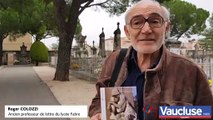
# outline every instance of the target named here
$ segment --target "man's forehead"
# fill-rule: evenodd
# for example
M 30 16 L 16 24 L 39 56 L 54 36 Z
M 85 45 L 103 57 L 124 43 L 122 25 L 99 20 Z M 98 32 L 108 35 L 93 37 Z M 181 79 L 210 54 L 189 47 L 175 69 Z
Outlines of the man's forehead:
M 131 17 L 130 15 L 130 20 L 135 17 L 143 15 L 142 16 L 146 18 L 147 18 L 151 16 L 163 16 L 158 13 L 154 12 L 153 12 L 147 15 L 141 14 L 142 13 L 132 15 Z
M 139 15 L 143 15 L 144 17 L 148 17 L 148 16 L 156 14 L 157 16 L 157 14 L 161 16 L 163 16 L 163 12 L 162 8 L 158 5 L 152 4 L 143 4 L 145 5 L 141 4 L 139 4 L 135 6 L 129 10 L 127 18 L 130 20 L 132 17 Z

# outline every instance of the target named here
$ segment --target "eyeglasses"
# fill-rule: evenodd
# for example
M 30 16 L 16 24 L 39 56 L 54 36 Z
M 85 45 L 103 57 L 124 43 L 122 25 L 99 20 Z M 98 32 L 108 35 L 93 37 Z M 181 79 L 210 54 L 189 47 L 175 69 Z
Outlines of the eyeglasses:
M 143 15 L 139 15 L 134 17 L 130 20 L 130 26 L 134 29 L 139 29 L 143 28 L 143 27 L 147 21 L 149 25 L 151 28 L 159 28 L 163 25 L 165 21 L 164 20 L 161 16 L 157 15 L 148 17 L 147 19 L 142 16 Z

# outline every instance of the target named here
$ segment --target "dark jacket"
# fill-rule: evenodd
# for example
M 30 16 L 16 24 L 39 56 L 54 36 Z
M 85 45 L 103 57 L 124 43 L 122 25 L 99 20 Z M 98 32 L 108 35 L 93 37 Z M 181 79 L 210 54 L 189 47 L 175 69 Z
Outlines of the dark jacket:
M 191 61 L 179 55 L 169 52 L 163 44 L 162 49 L 162 54 L 160 60 L 158 64 L 155 68 L 151 69 L 147 69 L 145 72 L 145 78 L 143 94 L 144 101 L 144 106 L 150 106 L 158 108 L 158 106 L 163 105 L 182 105 L 180 106 L 189 105 L 200 105 L 200 106 L 204 105 L 213 106 L 213 97 L 205 74 L 201 68 Z M 96 85 L 97 90 L 97 94 L 93 99 L 91 105 L 89 109 L 89 115 L 90 117 L 96 114 L 101 112 L 100 103 L 100 87 L 104 87 L 108 86 L 115 64 L 116 59 L 119 53 L 119 51 L 114 52 L 106 59 L 102 69 L 102 71 Z M 128 61 L 130 57 L 130 52 L 132 48 L 131 46 L 126 55 L 116 82 L 114 86 L 121 86 L 127 77 L 128 73 L 127 66 Z M 145 119 L 155 120 L 158 119 L 158 110 L 156 110 L 151 114 L 144 114 Z

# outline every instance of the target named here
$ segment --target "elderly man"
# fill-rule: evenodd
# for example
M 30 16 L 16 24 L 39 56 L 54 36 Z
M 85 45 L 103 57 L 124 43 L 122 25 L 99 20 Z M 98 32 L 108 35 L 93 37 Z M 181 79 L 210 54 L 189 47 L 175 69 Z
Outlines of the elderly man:
M 126 19 L 126 24 L 124 28 L 126 35 L 131 42 L 132 46 L 128 50 L 121 67 L 115 86 L 137 86 L 138 114 L 138 119 L 143 120 L 147 119 L 154 120 L 158 119 L 158 107 L 161 105 L 196 105 L 203 106 L 201 105 L 213 106 L 213 99 L 212 94 L 205 75 L 203 71 L 195 64 L 191 61 L 186 58 L 180 56 L 170 52 L 166 49 L 164 44 L 166 35 L 170 32 L 170 26 L 169 11 L 165 7 L 161 6 L 158 2 L 151 0 L 142 0 L 134 5 L 127 11 L 125 21 Z M 102 68 L 102 72 L 96 85 L 97 87 L 97 95 L 93 100 L 89 109 L 89 115 L 92 120 L 101 120 L 100 95 L 99 87 L 107 87 L 108 83 L 110 82 L 112 73 L 115 66 L 115 62 L 120 51 L 116 51 L 111 54 L 106 60 Z M 153 108 L 149 111 L 146 110 L 147 106 Z

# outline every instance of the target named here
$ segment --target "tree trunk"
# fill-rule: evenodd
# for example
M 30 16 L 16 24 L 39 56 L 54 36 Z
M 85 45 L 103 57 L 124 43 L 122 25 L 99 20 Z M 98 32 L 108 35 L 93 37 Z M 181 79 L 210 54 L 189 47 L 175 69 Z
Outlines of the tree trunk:
M 39 65 L 39 61 L 34 61 L 36 62 L 35 65 L 38 66 Z
M 3 35 L 5 34 L 0 34 L 0 66 L 3 65 L 3 60 L 2 62 L 3 58 L 3 40 L 6 38 L 7 34 Z
M 67 39 L 66 40 L 65 40 L 61 38 L 59 38 L 59 41 L 58 56 L 57 66 L 55 75 L 54 80 L 64 81 L 68 81 L 69 79 L 69 74 L 70 62 L 71 46 L 72 40 L 71 40 L 68 38 L 66 37 L 68 36 L 63 36 Z
M 0 67 L 3 63 L 2 64 L 3 60 L 2 62 L 3 57 L 3 39 L 0 35 Z
M 74 37 L 75 31 L 77 25 L 77 21 L 79 13 L 80 4 L 78 2 L 80 1 L 73 1 L 70 11 L 69 10 L 71 16 L 69 16 L 70 20 L 69 18 L 67 22 L 64 12 L 65 13 L 63 8 L 65 4 L 65 1 L 63 0 L 54 0 L 55 12 L 56 17 L 58 26 L 59 36 L 59 41 L 58 56 L 56 72 L 54 78 L 54 80 L 65 81 L 69 81 L 69 77 L 70 59 L 72 42 Z

